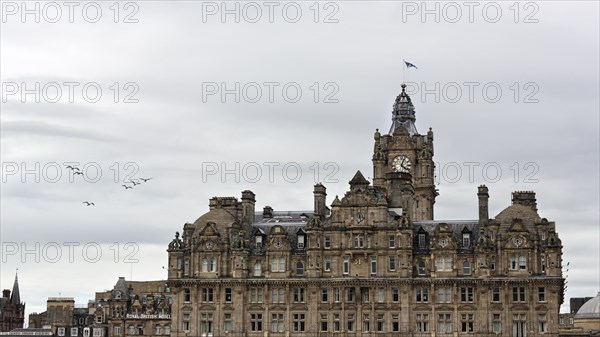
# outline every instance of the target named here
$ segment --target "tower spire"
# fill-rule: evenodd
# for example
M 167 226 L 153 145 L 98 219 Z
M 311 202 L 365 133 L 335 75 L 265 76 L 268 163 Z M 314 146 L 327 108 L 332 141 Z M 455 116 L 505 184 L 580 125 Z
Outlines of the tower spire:
M 401 84 L 402 90 L 397 97 L 393 106 L 392 117 L 392 125 L 389 133 L 392 134 L 400 127 L 405 128 L 411 136 L 418 133 L 415 124 L 416 119 L 414 105 L 412 104 L 410 96 L 405 92 L 406 84 Z
M 18 283 L 18 268 L 17 271 L 15 275 L 15 279 L 12 290 L 11 294 L 10 303 L 13 304 L 21 304 L 20 295 Z

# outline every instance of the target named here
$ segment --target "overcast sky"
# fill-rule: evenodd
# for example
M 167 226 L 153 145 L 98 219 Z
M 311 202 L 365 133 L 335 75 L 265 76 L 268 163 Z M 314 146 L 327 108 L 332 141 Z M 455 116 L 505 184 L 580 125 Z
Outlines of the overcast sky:
M 312 185 L 320 181 L 327 185 L 327 202 L 344 193 L 357 169 L 370 178 L 374 129 L 387 133 L 391 124 L 391 108 L 405 81 L 417 111 L 417 129 L 423 134 L 433 128 L 439 195 L 435 207 L 435 219 L 477 219 L 477 185 L 486 184 L 490 190 L 490 217 L 509 206 L 512 190 L 535 190 L 540 215 L 554 222 L 563 243 L 563 261 L 570 262 L 564 312 L 571 296 L 595 296 L 600 287 L 599 164 L 599 7 L 597 1 L 484 2 L 428 2 L 356 1 L 320 2 L 226 2 L 169 1 L 97 2 L 54 3 L 2 1 L 0 44 L 2 189 L 1 194 L 2 288 L 11 288 L 18 267 L 22 300 L 27 301 L 27 313 L 44 310 L 48 296 L 71 296 L 82 305 L 98 291 L 112 288 L 119 276 L 141 280 L 165 279 L 166 249 L 175 232 L 207 211 L 210 196 L 241 196 L 242 189 L 255 191 L 258 211 L 268 204 L 276 210 L 312 210 Z M 129 190 L 121 186 L 131 177 L 154 178 Z M 75 161 L 86 174 L 73 177 L 66 163 Z M 419 67 L 406 70 L 403 59 Z

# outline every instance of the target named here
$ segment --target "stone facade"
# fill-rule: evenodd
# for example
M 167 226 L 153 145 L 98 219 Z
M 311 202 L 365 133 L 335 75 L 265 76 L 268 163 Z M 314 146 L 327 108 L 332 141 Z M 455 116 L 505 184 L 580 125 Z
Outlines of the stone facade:
M 133 335 L 153 336 L 158 337 L 171 335 L 171 298 L 165 281 L 127 281 L 121 276 L 111 291 L 103 292 L 97 292 L 95 300 L 96 308 L 94 316 L 95 322 L 102 325 L 109 336 L 119 337 Z
M 327 208 L 326 187 L 321 184 L 314 185 L 314 209 L 310 212 L 276 212 L 267 205 L 261 214 L 255 212 L 256 197 L 252 191 L 242 191 L 241 201 L 234 197 L 214 197 L 209 202 L 209 211 L 194 222 L 184 224 L 182 236 L 178 232 L 168 247 L 168 284 L 173 299 L 171 335 L 175 337 L 194 336 L 247 336 L 251 337 L 318 336 L 469 336 L 558 337 L 559 308 L 563 301 L 562 248 L 554 223 L 538 215 L 535 192 L 521 191 L 512 193 L 512 204 L 493 218 L 488 215 L 489 190 L 484 185 L 477 187 L 479 218 L 471 220 L 433 220 L 433 208 L 438 192 L 434 186 L 433 131 L 421 136 L 416 129 L 414 108 L 404 86 L 393 107 L 392 126 L 388 134 L 374 133 L 373 178 L 372 184 L 358 171 L 349 182 L 349 190 L 341 198 L 336 196 Z

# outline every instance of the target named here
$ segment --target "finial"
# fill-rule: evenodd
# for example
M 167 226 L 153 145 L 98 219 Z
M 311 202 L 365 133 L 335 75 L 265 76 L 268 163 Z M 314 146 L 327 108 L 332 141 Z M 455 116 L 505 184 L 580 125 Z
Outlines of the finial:
M 405 92 L 406 84 L 403 83 L 401 86 L 402 90 L 402 92 Z

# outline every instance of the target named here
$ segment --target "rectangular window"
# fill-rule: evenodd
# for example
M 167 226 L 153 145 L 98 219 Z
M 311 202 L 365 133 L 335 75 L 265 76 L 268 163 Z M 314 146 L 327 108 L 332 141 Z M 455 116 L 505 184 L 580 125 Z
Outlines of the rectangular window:
M 353 287 L 347 287 L 346 289 L 346 293 L 347 297 L 346 298 L 346 302 L 354 302 L 355 300 L 355 288 Z
M 305 330 L 305 314 L 293 314 L 293 331 L 296 332 L 304 332 Z
M 191 301 L 191 292 L 190 288 L 184 288 L 184 294 L 183 299 L 185 303 L 190 303 Z
M 392 320 L 391 324 L 392 330 L 392 332 L 399 332 L 399 314 L 394 313 L 394 314 L 391 315 Z
M 214 300 L 213 288 L 202 288 L 202 302 L 208 303 L 212 303 Z
M 324 239 L 324 248 L 326 249 L 330 249 L 331 247 L 331 237 L 329 236 L 325 236 Z
M 285 289 L 283 288 L 273 288 L 271 291 L 271 295 L 272 303 L 285 303 Z
M 384 332 L 385 321 L 384 320 L 384 314 L 382 313 L 378 313 L 377 316 L 377 332 Z
M 438 290 L 437 303 L 451 303 L 451 288 L 439 288 Z
M 340 314 L 338 313 L 334 313 L 333 330 L 335 332 L 339 332 L 340 330 L 341 325 L 340 322 Z
M 380 287 L 378 288 L 377 289 L 376 298 L 376 302 L 379 303 L 384 303 L 385 299 L 385 288 Z
M 263 301 L 263 290 L 262 288 L 254 287 L 252 288 L 250 288 L 250 303 L 262 303 Z
M 213 330 L 213 314 L 211 313 L 202 313 L 201 315 L 200 328 L 201 336 L 204 337 L 208 337 L 212 336 Z
M 324 260 L 324 271 L 331 271 L 331 258 L 329 257 L 325 257 Z
M 251 313 L 250 316 L 250 330 L 253 331 L 261 331 L 263 330 L 262 325 L 263 325 L 262 314 L 260 313 Z
M 525 287 L 513 287 L 513 302 L 525 302 Z
M 305 236 L 303 235 L 298 235 L 297 240 L 297 245 L 298 249 L 304 249 L 305 245 Z
M 524 314 L 513 314 L 513 333 L 512 337 L 525 337 L 527 336 L 527 332 L 526 315 Z
M 544 302 L 546 301 L 545 294 L 545 287 L 538 287 L 538 301 L 540 302 Z
M 284 314 L 282 313 L 273 313 L 275 314 L 271 314 L 271 332 L 283 332 L 284 330 Z
M 333 298 L 334 302 L 340 302 L 340 288 L 336 287 L 334 287 L 333 290 Z
M 519 256 L 519 270 L 526 270 L 526 257 L 524 256 Z
M 390 235 L 388 238 L 389 246 L 389 248 L 395 248 L 396 246 L 396 237 L 394 235 Z
M 377 258 L 376 256 L 372 256 L 371 259 L 370 267 L 370 271 L 371 275 L 375 275 L 377 272 Z
M 395 303 L 399 302 L 399 289 L 397 288 L 392 288 L 391 291 L 392 298 L 392 302 L 396 302 Z
M 426 239 L 425 234 L 418 234 L 418 248 L 422 249 L 426 248 Z
M 500 289 L 499 287 L 496 287 L 492 288 L 492 302 L 500 302 Z
M 452 331 L 452 325 L 451 314 L 449 313 L 445 313 L 441 314 L 438 314 L 437 327 L 437 332 L 440 333 L 451 333 Z
M 474 314 L 461 314 L 461 330 L 462 332 L 473 333 L 474 331 Z
M 93 328 L 93 336 L 95 337 L 99 337 L 103 336 L 103 329 L 99 328 Z
M 547 315 L 545 314 L 539 314 L 538 317 L 538 331 L 542 333 L 548 332 L 547 331 Z
M 223 325 L 223 331 L 226 332 L 231 332 L 232 330 L 232 314 L 230 313 L 226 313 L 224 314 Z
M 78 336 L 78 328 L 71 328 L 70 331 L 70 335 L 73 336 Z M 113 331 L 115 335 L 119 335 L 120 333 L 120 326 L 114 326 Z M 116 329 L 117 328 L 119 329 Z
M 429 332 L 429 318 L 428 314 L 416 314 L 416 332 L 422 333 L 427 332 Z
M 361 299 L 363 303 L 367 303 L 370 302 L 370 289 L 367 287 L 362 287 L 360 288 L 361 294 Z
M 225 288 L 225 303 L 231 303 L 232 301 L 232 288 Z
M 471 287 L 462 287 L 461 290 L 461 302 L 464 303 L 473 303 L 474 299 L 473 292 L 473 288 Z
M 346 320 L 347 326 L 347 331 L 349 332 L 353 332 L 355 329 L 355 318 L 354 314 L 347 314 L 347 322 Z
M 436 259 L 436 269 L 439 271 L 452 271 L 453 264 L 453 260 L 452 257 L 446 256 L 437 256 Z
M 421 303 L 428 303 L 428 288 L 426 287 L 419 287 L 417 288 L 416 289 L 416 302 Z
M 492 314 L 492 331 L 497 334 L 499 334 L 501 331 L 501 321 L 500 314 Z
M 65 330 L 67 330 L 63 327 L 59 327 L 58 330 L 58 336 L 65 336 Z
M 328 302 L 328 289 L 326 288 L 321 288 L 321 302 Z
M 363 323 L 362 321 L 363 332 L 369 332 L 370 330 L 370 316 L 368 313 L 364 313 L 363 316 Z
M 303 288 L 294 288 L 293 291 L 293 301 L 296 303 L 303 303 L 305 300 L 305 289 Z
M 510 269 L 512 270 L 516 270 L 517 268 L 517 260 L 516 256 L 510 256 L 509 263 Z
M 396 269 L 396 261 L 395 256 L 390 256 L 389 259 L 389 271 L 395 271 Z
M 463 233 L 462 247 L 465 248 L 469 248 L 470 246 L 470 233 Z
M 183 314 L 182 321 L 182 327 L 183 331 L 188 332 L 190 331 L 190 314 Z M 130 329 L 131 331 L 131 326 Z
M 328 325 L 327 314 L 320 314 L 320 331 L 324 332 L 328 331 Z
M 350 257 L 344 256 L 343 261 L 343 274 L 347 275 L 348 273 L 349 275 L 349 267 L 350 263 L 349 258 Z

